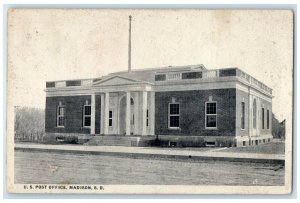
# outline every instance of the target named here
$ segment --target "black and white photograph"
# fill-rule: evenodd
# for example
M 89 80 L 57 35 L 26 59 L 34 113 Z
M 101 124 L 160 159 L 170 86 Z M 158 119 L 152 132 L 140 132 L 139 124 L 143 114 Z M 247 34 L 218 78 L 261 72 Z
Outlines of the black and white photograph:
M 293 68 L 293 33 L 294 19 L 292 10 L 262 9 L 258 10 L 234 9 L 44 9 L 11 8 L 7 16 L 7 141 L 7 191 L 15 193 L 56 193 L 121 194 L 287 194 L 291 192 L 292 178 Z

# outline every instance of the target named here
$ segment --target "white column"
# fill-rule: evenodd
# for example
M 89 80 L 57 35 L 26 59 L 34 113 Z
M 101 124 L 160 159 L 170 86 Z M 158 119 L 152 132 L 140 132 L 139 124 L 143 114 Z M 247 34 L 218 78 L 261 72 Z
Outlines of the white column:
M 146 131 L 147 127 L 146 129 L 147 125 L 146 127 L 147 111 L 147 92 L 145 91 L 143 91 L 142 96 L 143 97 L 142 102 L 142 135 L 147 135 L 147 129 Z
M 109 114 L 109 92 L 106 92 L 105 95 L 105 103 L 104 118 L 104 135 L 107 135 L 108 134 Z
M 140 92 L 136 92 L 135 94 L 134 103 L 134 133 L 135 135 L 139 135 L 139 122 L 140 124 L 139 115 L 139 96 Z
M 154 135 L 155 133 L 155 92 L 153 91 L 151 91 L 150 94 L 151 101 L 150 106 L 149 119 L 150 135 Z
M 90 134 L 95 134 L 95 94 L 92 94 L 91 97 L 91 123 L 90 130 Z
M 105 112 L 104 107 L 104 102 L 105 104 L 104 98 L 104 94 L 101 94 L 101 105 L 100 110 L 101 108 L 100 113 L 101 113 L 100 120 L 100 134 L 102 134 L 103 136 L 104 132 L 104 110 Z
M 131 103 L 130 101 L 131 99 L 129 90 L 127 93 L 126 91 L 126 135 L 130 135 L 130 130 L 131 126 L 130 121 L 131 113 L 130 109 L 131 111 L 131 105 L 130 107 Z

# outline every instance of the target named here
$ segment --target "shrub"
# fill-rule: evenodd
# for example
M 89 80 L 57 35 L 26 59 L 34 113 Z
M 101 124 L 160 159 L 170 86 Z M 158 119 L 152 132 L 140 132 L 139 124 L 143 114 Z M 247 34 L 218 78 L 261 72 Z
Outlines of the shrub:
M 217 138 L 216 141 L 216 146 L 223 147 L 235 147 L 236 145 L 236 141 L 234 139 L 222 138 Z

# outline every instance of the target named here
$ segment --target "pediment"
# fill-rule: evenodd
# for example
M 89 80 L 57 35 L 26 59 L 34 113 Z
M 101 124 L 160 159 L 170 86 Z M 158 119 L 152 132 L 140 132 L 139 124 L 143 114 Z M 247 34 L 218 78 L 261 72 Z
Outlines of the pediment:
M 112 76 L 112 77 L 99 81 L 96 82 L 92 85 L 97 86 L 102 86 L 117 85 L 121 85 L 134 84 L 139 83 L 142 81 L 132 79 L 130 78 L 119 76 Z

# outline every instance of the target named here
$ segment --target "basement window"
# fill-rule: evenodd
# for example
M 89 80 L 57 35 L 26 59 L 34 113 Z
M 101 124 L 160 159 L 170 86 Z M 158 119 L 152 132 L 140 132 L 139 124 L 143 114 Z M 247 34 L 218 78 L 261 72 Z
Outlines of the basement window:
M 205 105 L 205 128 L 209 128 L 207 129 L 213 128 L 217 128 L 217 102 L 206 102 Z
M 211 142 L 213 141 L 209 142 L 206 142 L 206 146 L 209 146 L 207 147 L 211 146 L 215 146 L 215 142 Z
M 83 126 L 86 127 L 90 127 L 91 125 L 91 105 L 84 105 L 83 113 L 84 111 L 83 120 Z

